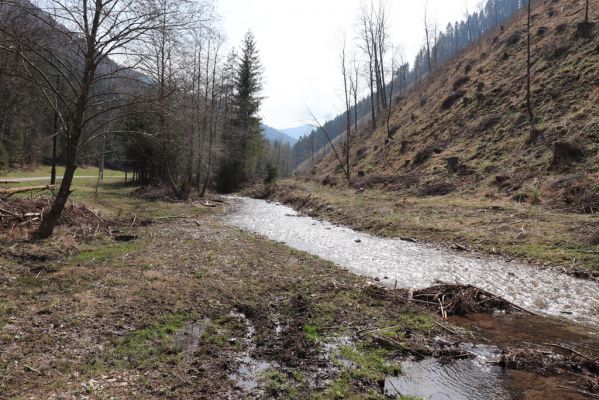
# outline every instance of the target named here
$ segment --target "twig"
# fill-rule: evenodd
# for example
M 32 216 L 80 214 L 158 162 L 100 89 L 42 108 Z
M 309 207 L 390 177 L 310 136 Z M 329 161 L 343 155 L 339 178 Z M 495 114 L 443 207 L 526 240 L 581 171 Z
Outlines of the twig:
M 566 386 L 562 385 L 556 385 L 556 387 L 560 388 L 565 389 L 579 393 L 590 397 L 599 399 L 599 395 L 586 391 L 576 388 Z
M 358 331 L 358 335 L 364 335 L 373 333 L 377 332 L 381 332 L 390 330 L 403 327 L 401 326 L 403 325 L 395 325 L 395 326 L 380 328 L 366 331 L 364 330 Z
M 137 215 L 135 215 L 131 224 L 130 227 L 131 228 L 134 226 L 137 218 Z
M 459 335 L 455 331 L 436 321 L 433 320 L 432 322 L 434 323 L 445 330 L 455 335 Z
M 18 214 L 4 209 L 0 208 L 0 212 L 3 212 L 9 214 L 13 216 L 19 216 Z
M 166 216 L 154 218 L 154 220 L 158 220 L 175 219 L 186 219 L 190 218 L 189 216 L 181 215 L 179 216 Z
M 38 370 L 28 365 L 24 365 L 24 368 L 28 370 L 36 373 L 40 375 L 42 375 L 42 373 Z
M 543 343 L 546 345 L 563 349 L 572 352 L 572 353 L 577 355 L 592 362 L 597 362 L 598 358 L 593 359 L 581 353 L 576 350 L 559 344 L 553 343 Z

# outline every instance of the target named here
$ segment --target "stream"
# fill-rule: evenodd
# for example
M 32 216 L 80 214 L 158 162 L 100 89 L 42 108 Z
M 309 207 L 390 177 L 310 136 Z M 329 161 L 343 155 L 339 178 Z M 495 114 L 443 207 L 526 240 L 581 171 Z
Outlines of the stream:
M 256 199 L 231 197 L 236 206 L 226 219 L 233 225 L 265 236 L 299 250 L 305 251 L 335 263 L 357 274 L 380 279 L 381 283 L 391 287 L 420 289 L 432 286 L 440 282 L 472 285 L 502 297 L 525 309 L 541 315 L 556 317 L 599 329 L 599 282 L 576 278 L 549 268 L 543 269 L 508 261 L 499 257 L 480 256 L 472 253 L 459 253 L 428 244 L 410 242 L 391 238 L 381 238 L 299 214 L 287 206 Z
M 599 282 L 576 278 L 553 269 L 544 269 L 509 261 L 500 257 L 491 257 L 445 249 L 431 244 L 411 242 L 392 238 L 381 238 L 299 214 L 290 207 L 261 200 L 239 197 L 229 197 L 233 205 L 231 212 L 225 217 L 229 224 L 248 230 L 330 261 L 359 275 L 375 278 L 388 287 L 421 289 L 441 283 L 472 285 L 504 298 L 537 315 L 519 313 L 486 315 L 481 314 L 450 318 L 451 322 L 475 331 L 487 342 L 499 345 L 560 343 L 574 347 L 581 346 L 595 354 L 599 354 Z M 568 383 L 568 377 L 551 378 L 520 371 L 506 370 L 488 365 L 488 358 L 496 356 L 497 347 L 484 345 L 475 360 L 466 360 L 451 364 L 441 364 L 435 359 L 403 363 L 405 374 L 397 378 L 389 377 L 385 383 L 385 392 L 389 395 L 406 394 L 431 399 L 545 399 L 549 398 L 572 399 L 585 398 L 563 389 Z

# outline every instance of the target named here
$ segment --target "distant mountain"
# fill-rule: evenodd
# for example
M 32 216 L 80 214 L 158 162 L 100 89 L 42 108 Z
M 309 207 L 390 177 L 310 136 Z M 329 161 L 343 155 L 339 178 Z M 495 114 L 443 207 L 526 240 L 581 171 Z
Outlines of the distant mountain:
M 278 130 L 263 124 L 262 129 L 265 138 L 271 142 L 277 141 L 288 144 L 292 147 L 297 141 L 297 139 L 286 134 Z
M 292 128 L 282 129 L 280 131 L 285 134 L 297 140 L 302 136 L 306 136 L 310 134 L 314 128 L 312 126 L 308 125 L 304 125 Z

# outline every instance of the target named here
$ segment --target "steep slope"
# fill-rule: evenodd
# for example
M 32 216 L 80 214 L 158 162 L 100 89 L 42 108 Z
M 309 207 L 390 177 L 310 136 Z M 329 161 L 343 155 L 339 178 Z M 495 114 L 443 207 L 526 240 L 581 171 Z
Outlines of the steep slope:
M 297 141 L 296 139 L 280 131 L 269 126 L 262 124 L 262 131 L 265 138 L 271 142 L 279 141 L 284 144 L 288 144 L 292 147 Z
M 590 39 L 579 38 L 576 25 L 584 18 L 583 0 L 571 1 L 550 0 L 534 6 L 532 38 L 533 66 L 532 94 L 535 117 L 535 129 L 531 131 L 526 110 L 526 13 L 520 12 L 505 26 L 491 33 L 416 87 L 404 98 L 393 101 L 391 120 L 391 138 L 388 137 L 385 118 L 381 115 L 375 131 L 363 130 L 353 139 L 351 160 L 355 186 L 371 187 L 376 186 L 423 196 L 447 194 L 453 192 L 472 195 L 511 197 L 519 201 L 541 202 L 548 206 L 580 212 L 593 212 L 599 210 L 599 30 L 596 25 Z M 302 172 L 320 175 L 337 175 L 339 182 L 343 176 L 334 156 L 330 154 L 321 161 Z M 598 19 L 599 1 L 591 1 L 591 22 Z

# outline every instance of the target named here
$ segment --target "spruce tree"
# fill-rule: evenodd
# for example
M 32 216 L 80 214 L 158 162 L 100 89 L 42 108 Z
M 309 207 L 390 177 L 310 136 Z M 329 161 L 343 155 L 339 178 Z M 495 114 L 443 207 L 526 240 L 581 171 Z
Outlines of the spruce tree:
M 231 129 L 225 135 L 224 140 L 228 148 L 228 156 L 222 162 L 218 178 L 218 189 L 222 192 L 230 192 L 236 190 L 243 181 L 249 179 L 255 174 L 257 165 L 263 146 L 263 139 L 261 129 L 261 120 L 258 114 L 262 100 L 261 96 L 263 72 L 253 33 L 247 32 L 242 45 L 241 55 L 236 69 L 234 82 L 235 88 L 232 104 L 233 111 Z

